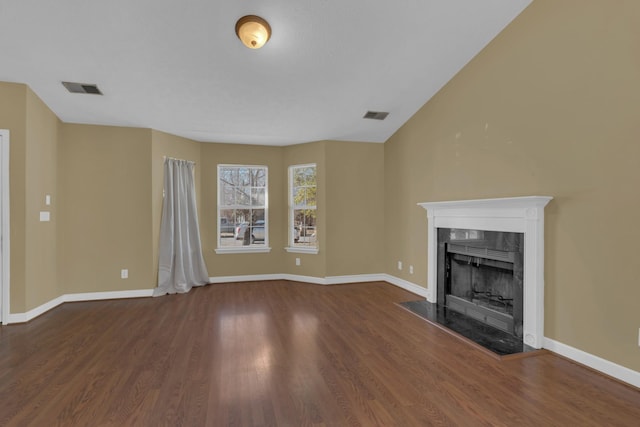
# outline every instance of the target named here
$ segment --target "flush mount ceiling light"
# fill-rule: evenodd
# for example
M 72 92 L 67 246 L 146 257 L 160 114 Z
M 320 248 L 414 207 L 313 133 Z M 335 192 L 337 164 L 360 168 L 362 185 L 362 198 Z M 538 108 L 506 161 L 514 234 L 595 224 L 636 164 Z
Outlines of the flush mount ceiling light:
M 244 45 L 252 49 L 258 49 L 264 45 L 269 40 L 271 33 L 271 28 L 267 21 L 258 16 L 252 15 L 247 15 L 239 19 L 236 24 L 235 29 L 237 35 Z

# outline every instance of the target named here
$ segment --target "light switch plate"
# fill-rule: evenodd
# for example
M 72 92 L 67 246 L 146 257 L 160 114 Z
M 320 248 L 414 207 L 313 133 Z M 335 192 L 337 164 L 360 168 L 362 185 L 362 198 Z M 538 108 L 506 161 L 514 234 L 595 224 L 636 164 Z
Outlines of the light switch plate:
M 50 212 L 48 211 L 40 211 L 40 221 L 42 222 L 46 222 L 50 221 Z

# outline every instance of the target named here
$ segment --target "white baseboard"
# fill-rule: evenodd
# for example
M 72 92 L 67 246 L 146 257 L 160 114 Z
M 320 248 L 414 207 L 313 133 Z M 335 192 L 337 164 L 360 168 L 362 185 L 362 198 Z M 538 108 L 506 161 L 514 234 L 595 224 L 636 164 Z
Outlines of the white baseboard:
M 133 298 L 150 297 L 153 295 L 153 289 L 145 289 L 141 290 L 115 291 L 70 294 L 64 294 L 65 302 L 91 301 L 98 300 L 121 299 Z
M 128 298 L 151 297 L 154 289 L 146 289 L 142 290 L 117 291 L 86 293 L 64 294 L 25 313 L 9 313 L 7 324 L 18 323 L 25 323 L 66 302 L 74 302 L 99 300 L 120 299 Z
M 7 324 L 18 323 L 24 323 L 29 321 L 60 305 L 65 302 L 64 295 L 63 295 L 45 303 L 25 313 L 9 313 L 7 321 Z
M 257 281 L 280 280 L 284 279 L 284 274 L 265 274 L 263 275 L 249 275 L 233 276 L 229 276 L 209 277 L 209 283 L 215 284 L 222 283 L 231 283 L 240 282 Z
M 355 283 L 366 282 L 385 281 L 386 274 L 363 274 L 361 275 L 356 275 L 334 276 L 329 276 L 325 278 L 326 284 L 332 285 L 335 284 L 340 284 Z
M 297 281 L 299 282 L 315 284 L 320 285 L 326 285 L 328 284 L 325 278 L 316 277 L 312 276 L 308 276 L 288 274 L 281 275 L 281 280 Z
M 368 274 L 358 275 L 336 276 L 319 277 L 289 274 L 268 274 L 266 275 L 254 275 L 232 276 L 210 277 L 209 280 L 210 283 L 231 283 L 253 281 L 286 280 L 323 285 L 327 285 L 376 281 L 385 281 L 386 274 Z
M 640 388 L 640 372 L 635 371 L 599 357 L 567 345 L 549 338 L 544 337 L 543 348 L 558 354 L 610 376 L 634 386 Z
M 394 285 L 416 294 L 425 298 L 427 297 L 427 288 L 418 285 L 408 281 L 396 277 L 391 275 L 385 274 L 383 279 L 380 279 L 386 281 Z
M 329 285 L 353 283 L 381 281 L 385 281 L 411 292 L 426 297 L 426 289 L 420 286 L 402 279 L 386 274 L 368 274 L 350 275 L 321 277 L 287 274 L 250 275 L 238 276 L 209 277 L 209 283 L 231 283 L 252 281 L 275 280 L 288 280 L 323 285 Z

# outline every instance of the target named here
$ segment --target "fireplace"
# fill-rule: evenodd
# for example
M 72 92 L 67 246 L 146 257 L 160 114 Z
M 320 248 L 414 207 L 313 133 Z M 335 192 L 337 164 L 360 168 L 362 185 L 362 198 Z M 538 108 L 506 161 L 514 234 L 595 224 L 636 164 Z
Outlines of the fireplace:
M 523 313 L 523 252 L 524 234 L 520 233 L 448 228 L 438 228 L 437 304 L 489 325 L 522 339 Z
M 541 348 L 544 336 L 544 208 L 552 198 L 544 196 L 530 196 L 509 198 L 431 202 L 419 203 L 428 213 L 427 262 L 427 302 L 453 305 L 457 311 L 462 311 L 522 338 L 524 344 L 534 348 Z M 464 283 L 447 295 L 447 274 L 455 276 Z M 477 244 L 483 241 L 498 240 L 497 236 L 504 241 L 498 246 L 490 244 L 484 246 Z M 484 274 L 492 284 L 482 288 L 477 279 Z M 519 292 L 518 288 L 522 288 L 522 296 L 516 296 L 514 291 Z M 508 282 L 512 290 L 506 291 Z M 440 241 L 440 235 L 446 236 Z

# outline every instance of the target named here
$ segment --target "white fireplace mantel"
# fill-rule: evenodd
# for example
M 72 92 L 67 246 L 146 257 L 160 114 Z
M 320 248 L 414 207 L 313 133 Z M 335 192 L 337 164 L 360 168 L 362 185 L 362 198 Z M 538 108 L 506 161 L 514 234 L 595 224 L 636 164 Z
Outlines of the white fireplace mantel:
M 521 197 L 490 199 L 426 202 L 417 204 L 427 210 L 428 226 L 427 254 L 428 258 L 427 289 L 427 300 L 435 304 L 437 299 L 437 228 L 453 228 L 524 233 L 523 310 L 523 339 L 525 344 L 535 348 L 542 348 L 544 335 L 544 208 L 552 198 L 547 196 L 527 196 Z

